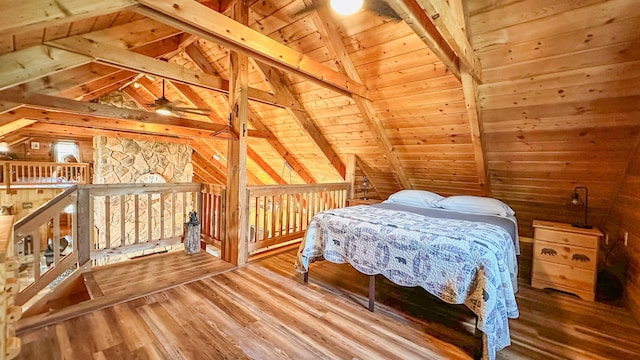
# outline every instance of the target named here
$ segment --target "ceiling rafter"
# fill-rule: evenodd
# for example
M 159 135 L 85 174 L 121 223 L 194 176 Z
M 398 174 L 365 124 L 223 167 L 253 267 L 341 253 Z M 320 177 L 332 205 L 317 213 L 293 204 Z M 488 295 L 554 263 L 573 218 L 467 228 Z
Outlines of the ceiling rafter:
M 131 8 L 136 5 L 136 1 L 130 0 L 96 0 L 88 1 L 66 0 L 58 0 L 54 1 L 46 0 L 4 0 L 2 12 L 0 12 L 0 33 L 6 34 L 11 33 L 25 32 L 75 21 L 85 18 L 107 14 L 116 12 Z
M 312 19 L 322 38 L 326 39 L 325 44 L 333 56 L 338 61 L 338 65 L 347 76 L 355 81 L 363 83 L 343 43 L 339 33 L 333 20 L 333 16 L 326 6 L 322 6 L 318 0 L 303 0 L 307 6 L 314 5 L 316 10 L 312 15 Z M 403 188 L 407 189 L 411 189 L 412 187 L 388 137 L 385 130 L 372 102 L 357 95 L 352 96 L 363 118 L 382 146 L 384 153 L 389 160 L 395 173 Z
M 278 42 L 259 32 L 237 22 L 193 0 L 176 0 L 169 2 L 160 2 L 149 0 L 137 0 L 143 6 L 136 9 L 137 12 L 164 23 L 200 37 L 217 43 L 229 49 L 243 53 L 258 61 L 295 74 L 315 83 L 349 97 L 353 93 L 368 99 L 368 93 L 363 85 L 352 80 L 340 73 Z
M 112 137 L 146 141 L 167 142 L 172 143 L 187 144 L 191 143 L 191 139 L 181 138 L 170 136 L 162 136 L 121 131 L 101 129 L 81 128 L 76 126 L 37 122 L 17 132 L 21 133 L 23 132 L 49 134 L 56 134 L 74 137 L 86 137 L 90 138 L 94 136 L 107 136 Z
M 445 40 L 449 46 L 455 53 L 467 72 L 478 82 L 482 83 L 481 72 L 481 65 L 475 54 L 471 45 L 464 31 L 464 13 L 455 13 L 463 9 L 460 5 L 452 9 L 447 0 L 415 0 L 433 22 L 439 33 Z
M 83 127 L 92 127 L 92 123 L 82 120 L 83 115 L 95 118 L 113 119 L 114 126 L 128 123 L 132 130 L 156 128 L 161 132 L 171 128 L 175 131 L 188 132 L 193 136 L 208 137 L 228 130 L 228 125 L 213 124 L 200 121 L 177 117 L 160 115 L 143 111 L 126 109 L 94 103 L 89 103 L 39 94 L 24 94 L 18 88 L 0 92 L 0 104 L 5 100 L 22 103 L 28 106 L 43 110 L 30 113 L 33 116 L 37 116 L 35 120 L 46 121 L 46 113 L 63 113 L 80 115 L 76 124 Z M 23 108 L 16 111 L 23 111 Z
M 99 43 L 82 36 L 74 36 L 45 43 L 50 46 L 91 57 L 96 61 L 128 70 L 136 71 L 163 77 L 175 81 L 219 92 L 228 93 L 229 89 L 228 81 L 216 76 L 197 71 L 190 70 L 178 65 L 170 63 L 103 43 Z M 249 98 L 253 101 L 282 107 L 291 106 L 291 102 L 287 99 L 282 99 L 271 93 L 253 88 L 249 92 Z
M 317 127 L 306 111 L 291 109 L 287 109 L 287 112 L 298 122 L 301 127 L 315 143 L 328 160 L 332 166 L 343 179 L 346 177 L 346 166 L 329 142 Z M 272 88 L 277 93 L 283 93 L 290 97 L 295 98 L 294 94 L 290 87 L 286 82 L 283 76 L 277 72 L 277 70 L 263 63 L 255 62 L 256 67 L 265 81 L 267 81 Z M 304 107 L 297 99 L 295 100 L 299 103 L 299 107 Z
M 483 131 L 479 108 L 479 101 L 478 84 L 476 79 L 470 71 L 468 66 L 463 65 L 461 68 L 461 80 L 470 129 L 476 167 L 481 194 L 485 196 L 491 195 L 490 179 L 488 175 L 488 168 L 485 145 L 482 139 Z M 451 5 L 451 9 L 452 17 L 458 22 L 456 27 L 462 31 L 465 41 L 467 38 L 467 17 L 461 0 L 452 0 Z
M 192 89 L 188 86 L 183 84 L 170 82 L 171 86 L 194 106 L 200 108 L 208 108 L 209 106 L 204 99 L 203 99 Z M 283 178 L 260 157 L 257 152 L 253 151 L 248 145 L 248 156 L 253 161 L 278 184 L 286 184 Z M 142 87 L 148 90 L 151 94 L 157 98 L 161 95 L 157 90 L 153 88 L 153 84 L 147 79 L 141 78 L 140 83 Z M 211 112 L 207 117 L 211 122 L 219 124 L 225 124 L 227 123 L 213 112 Z
M 284 144 L 272 133 L 260 118 L 260 117 L 249 105 L 249 122 L 258 130 L 270 134 L 265 138 L 272 147 L 293 169 L 305 182 L 312 184 L 317 182 L 311 174 L 295 155 L 291 154 Z M 194 61 L 195 65 L 205 72 L 210 72 L 214 75 L 224 76 L 219 69 L 216 69 L 214 65 L 209 62 L 203 52 L 198 45 L 193 44 L 185 49 L 188 56 Z M 224 97 L 225 101 L 229 101 L 226 95 Z

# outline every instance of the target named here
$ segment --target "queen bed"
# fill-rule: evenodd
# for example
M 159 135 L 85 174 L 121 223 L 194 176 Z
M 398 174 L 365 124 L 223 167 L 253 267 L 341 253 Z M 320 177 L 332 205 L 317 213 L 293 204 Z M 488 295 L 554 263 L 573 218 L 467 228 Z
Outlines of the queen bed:
M 513 211 L 505 204 L 495 199 L 465 196 L 444 198 L 434 193 L 412 190 L 406 190 L 393 195 L 384 203 L 367 206 L 356 206 L 325 211 L 317 214 L 310 223 L 299 249 L 296 264 L 298 271 L 308 274 L 309 264 L 315 261 L 326 260 L 336 263 L 348 263 L 361 273 L 371 275 L 381 274 L 397 285 L 409 287 L 419 286 L 447 303 L 466 305 L 477 317 L 476 328 L 482 332 L 482 358 L 493 360 L 497 351 L 510 345 L 508 318 L 515 318 L 519 315 L 515 297 L 517 289 L 517 257 L 519 251 L 516 220 Z M 370 293 L 370 310 L 372 305 Z

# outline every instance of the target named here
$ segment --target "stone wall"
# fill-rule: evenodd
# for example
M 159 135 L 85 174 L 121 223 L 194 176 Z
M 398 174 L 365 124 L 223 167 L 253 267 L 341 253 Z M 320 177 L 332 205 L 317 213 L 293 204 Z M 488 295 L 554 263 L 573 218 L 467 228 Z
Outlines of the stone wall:
M 191 159 L 192 148 L 187 145 L 114 138 L 101 136 L 96 136 L 94 140 L 95 167 L 94 172 L 94 183 L 102 183 L 106 184 L 117 183 L 139 183 L 146 182 L 145 179 L 151 179 L 150 174 L 159 174 L 167 183 L 192 182 L 193 170 Z
M 101 184 L 140 183 L 169 183 L 192 182 L 193 168 L 191 161 L 192 148 L 187 145 L 145 141 L 98 136 L 94 138 L 94 183 Z M 194 199 L 190 196 L 184 198 L 180 195 L 175 197 L 154 195 L 153 196 L 139 195 L 138 197 L 124 196 L 125 220 L 125 234 L 121 234 L 120 196 L 111 196 L 109 200 L 110 248 L 133 244 L 135 240 L 135 199 L 137 199 L 139 225 L 138 234 L 139 242 L 147 242 L 149 231 L 146 219 L 148 219 L 147 210 L 151 208 L 151 229 L 152 239 L 160 239 L 162 218 L 164 223 L 164 238 L 170 237 L 175 228 L 177 236 L 181 235 L 182 223 L 193 206 Z M 95 224 L 100 248 L 106 246 L 106 201 L 104 197 L 96 197 L 94 201 Z M 172 250 L 182 246 L 160 247 L 126 255 L 130 257 L 155 251 Z M 108 263 L 123 260 L 124 256 L 116 256 L 102 263 Z M 187 214 L 181 212 L 186 206 Z M 172 214 L 170 209 L 176 209 L 176 213 Z M 172 227 L 171 220 L 178 224 Z M 177 204 L 170 204 L 175 200 Z

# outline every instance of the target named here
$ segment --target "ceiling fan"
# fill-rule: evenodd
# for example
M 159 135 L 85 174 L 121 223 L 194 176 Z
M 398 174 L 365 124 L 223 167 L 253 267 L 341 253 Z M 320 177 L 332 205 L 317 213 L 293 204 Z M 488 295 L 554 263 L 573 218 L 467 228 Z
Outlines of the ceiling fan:
M 349 15 L 354 13 L 362 7 L 372 11 L 380 16 L 387 17 L 394 20 L 402 20 L 402 18 L 389 6 L 385 0 L 354 0 L 350 1 L 340 0 L 318 0 L 300 10 L 293 14 L 293 17 L 297 17 L 317 9 L 322 6 L 330 6 L 338 13 L 344 15 Z
M 180 116 L 186 113 L 190 114 L 206 116 L 210 115 L 211 110 L 206 108 L 202 108 L 182 107 L 176 105 L 180 102 L 173 102 L 169 100 L 165 97 L 165 79 L 162 79 L 162 97 L 155 99 L 153 103 L 146 105 L 154 108 L 155 112 L 162 115 L 178 115 Z

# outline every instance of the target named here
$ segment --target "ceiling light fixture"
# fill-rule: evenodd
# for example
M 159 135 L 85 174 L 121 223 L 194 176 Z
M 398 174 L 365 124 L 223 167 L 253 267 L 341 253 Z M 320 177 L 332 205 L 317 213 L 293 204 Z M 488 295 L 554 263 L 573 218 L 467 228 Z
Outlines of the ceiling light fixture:
M 169 116 L 173 114 L 171 110 L 168 107 L 164 106 L 158 106 L 155 110 L 156 113 L 161 115 L 168 116 Z
M 330 2 L 332 9 L 336 12 L 341 15 L 351 15 L 361 9 L 363 5 L 363 0 L 331 0 Z

